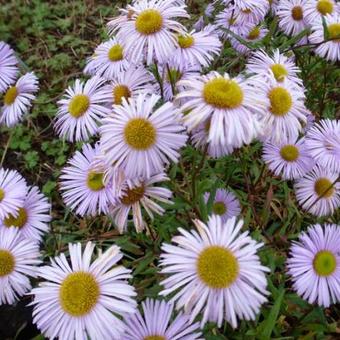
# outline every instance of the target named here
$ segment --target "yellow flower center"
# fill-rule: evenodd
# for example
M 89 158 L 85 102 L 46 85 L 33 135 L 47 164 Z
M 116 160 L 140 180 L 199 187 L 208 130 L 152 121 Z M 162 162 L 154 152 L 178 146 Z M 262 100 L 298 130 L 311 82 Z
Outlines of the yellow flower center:
M 92 171 L 88 173 L 87 180 L 87 186 L 93 191 L 99 191 L 103 189 L 104 187 L 103 179 L 104 175 L 103 173 L 99 173 Z
M 235 256 L 227 249 L 220 246 L 209 246 L 201 252 L 198 258 L 197 263 L 197 269 L 199 278 L 210 288 L 219 289 L 227 288 L 237 279 L 239 271 L 239 265 L 237 260 Z
M 258 38 L 260 34 L 260 28 L 257 26 L 253 28 L 249 33 L 247 37 L 250 40 L 254 40 Z
M 231 109 L 239 107 L 242 104 L 244 95 L 241 88 L 235 81 L 222 78 L 216 78 L 211 80 L 206 83 L 203 89 L 203 96 L 205 101 L 209 104 L 218 108 L 227 109 Z
M 15 217 L 11 214 L 9 214 L 7 218 L 4 219 L 4 224 L 6 227 L 10 227 L 15 226 L 13 227 L 21 228 L 26 224 L 28 216 L 26 210 L 23 208 L 19 208 L 18 214 L 17 217 Z
M 331 14 L 333 11 L 333 3 L 331 1 L 327 0 L 319 0 L 317 4 L 317 9 L 322 15 Z
M 0 249 L 0 277 L 6 276 L 13 272 L 13 271 L 15 267 L 15 259 L 14 257 L 8 250 Z
M 131 97 L 131 93 L 129 89 L 126 85 L 117 85 L 113 90 L 114 104 L 119 105 L 123 104 L 122 103 L 122 99 L 125 98 L 127 99 Z
M 144 337 L 144 340 L 165 340 L 167 339 L 163 336 L 155 335 L 151 336 L 148 336 Z
M 73 97 L 70 102 L 68 108 L 69 112 L 74 118 L 78 118 L 84 115 L 88 109 L 90 105 L 90 101 L 88 95 L 78 94 Z
M 293 7 L 291 12 L 293 19 L 297 21 L 301 21 L 303 18 L 303 11 L 301 6 L 296 6 L 294 7 Z
M 111 47 L 108 53 L 108 56 L 109 60 L 113 62 L 118 61 L 123 59 L 123 49 L 121 45 L 117 44 Z
M 125 205 L 131 205 L 135 203 L 140 201 L 143 197 L 145 192 L 145 188 L 142 184 L 142 186 L 132 188 L 128 188 L 125 194 L 121 199 L 121 202 Z
M 285 88 L 281 87 L 278 87 L 274 88 L 270 91 L 268 96 L 270 100 L 270 105 L 271 105 L 270 109 L 272 113 L 273 114 L 277 116 L 283 116 L 289 112 L 292 106 L 292 98 L 290 94 Z
M 153 34 L 158 32 L 162 29 L 163 23 L 163 18 L 161 14 L 158 10 L 152 9 L 147 9 L 143 11 L 137 16 L 135 24 L 136 30 L 140 33 L 144 35 L 148 35 Z
M 335 270 L 337 265 L 336 258 L 333 253 L 329 251 L 323 250 L 325 251 L 319 251 L 316 255 L 313 261 L 313 266 L 316 273 L 321 276 L 328 276 L 332 274 Z
M 5 195 L 5 194 L 4 190 L 0 188 L 0 202 L 4 199 Z
M 190 35 L 179 35 L 178 38 L 178 42 L 180 47 L 185 49 L 191 47 L 194 43 L 194 37 L 193 37 Z
M 294 145 L 286 145 L 281 148 L 280 153 L 281 157 L 285 160 L 289 162 L 292 162 L 297 160 L 299 156 L 299 149 Z
M 315 182 L 314 189 L 317 194 L 320 198 L 328 198 L 332 197 L 335 191 L 334 186 L 333 188 L 332 183 L 329 179 L 325 178 L 320 178 Z
M 61 306 L 64 311 L 74 317 L 79 317 L 88 314 L 93 308 L 96 304 L 100 295 L 100 291 L 99 286 L 92 274 L 85 272 L 81 271 L 69 274 L 64 280 L 61 285 L 59 293 L 59 297 Z
M 212 209 L 214 214 L 219 215 L 224 215 L 226 213 L 227 209 L 224 203 L 225 202 L 219 201 L 214 203 Z
M 139 150 L 147 150 L 155 144 L 156 140 L 156 130 L 152 123 L 146 119 L 142 118 L 134 118 L 129 121 L 126 125 L 124 131 L 124 137 L 127 144 L 134 149 Z
M 335 24 L 331 24 L 327 27 L 329 35 L 329 38 L 333 39 L 337 39 L 336 40 L 337 43 L 340 39 L 340 23 L 333 23 Z
M 252 12 L 250 8 L 242 10 L 243 13 L 246 14 L 250 14 Z
M 276 80 L 280 82 L 283 81 L 288 74 L 288 72 L 286 68 L 283 65 L 279 64 L 273 64 L 271 67 L 271 69 L 273 73 Z
M 7 91 L 4 96 L 4 103 L 5 105 L 9 105 L 13 104 L 18 94 L 18 91 L 16 87 L 15 86 L 11 86 Z

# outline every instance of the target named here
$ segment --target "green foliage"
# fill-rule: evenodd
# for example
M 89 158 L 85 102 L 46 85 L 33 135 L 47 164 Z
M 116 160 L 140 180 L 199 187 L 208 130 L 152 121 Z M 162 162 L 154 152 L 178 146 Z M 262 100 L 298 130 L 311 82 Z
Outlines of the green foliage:
M 270 297 L 255 322 L 242 321 L 235 331 L 226 322 L 220 330 L 213 324 L 208 324 L 204 331 L 206 340 L 239 339 L 332 339 L 338 338 L 340 313 L 336 306 L 325 309 L 310 305 L 294 294 L 285 272 L 285 264 L 290 243 L 310 224 L 327 221 L 335 223 L 340 221 L 339 211 L 330 218 L 316 219 L 301 211 L 295 200 L 292 183 L 283 181 L 269 173 L 261 159 L 261 143 L 254 143 L 239 150 L 232 155 L 218 160 L 207 158 L 200 152 L 189 146 L 183 150 L 181 161 L 169 169 L 170 182 L 166 185 L 174 192 L 173 205 L 165 206 L 167 213 L 152 220 L 147 219 L 147 231 L 138 235 L 131 225 L 127 234 L 120 236 L 108 217 L 92 219 L 80 219 L 65 207 L 57 191 L 60 169 L 79 146 L 59 140 L 53 131 L 52 122 L 57 110 L 56 104 L 67 86 L 77 77 L 81 77 L 86 58 L 91 55 L 96 45 L 106 38 L 105 24 L 116 12 L 116 6 L 125 6 L 125 1 L 74 1 L 10 0 L 0 5 L 0 40 L 4 40 L 11 44 L 22 60 L 22 68 L 36 71 L 40 81 L 40 91 L 31 114 L 23 123 L 12 129 L 1 128 L 0 141 L 1 145 L 0 156 L 3 166 L 17 169 L 33 184 L 39 185 L 42 190 L 53 201 L 53 220 L 50 233 L 46 237 L 43 247 L 44 260 L 66 250 L 68 242 L 85 242 L 91 240 L 104 248 L 114 243 L 120 246 L 125 255 L 122 263 L 133 270 L 134 275 L 133 284 L 137 289 L 139 301 L 149 296 L 154 298 L 161 289 L 159 284 L 161 277 L 157 268 L 161 243 L 170 241 L 178 228 L 192 229 L 191 219 L 200 218 L 205 221 L 211 210 L 213 198 L 218 187 L 234 190 L 243 205 L 244 230 L 249 230 L 252 237 L 265 243 L 260 253 L 262 262 L 271 269 L 268 279 Z M 276 20 L 272 20 L 262 46 L 267 49 L 278 47 L 295 54 L 297 64 L 302 69 L 301 76 L 307 89 L 307 105 L 318 118 L 325 117 L 334 118 L 339 109 L 338 79 L 340 79 L 340 69 L 335 65 L 313 55 L 307 47 L 292 48 L 297 39 L 289 39 L 278 31 Z M 243 69 L 245 58 L 239 55 L 226 42 L 222 54 L 212 66 L 220 72 L 229 72 L 233 77 Z M 206 1 L 188 1 L 195 20 L 202 11 Z M 202 199 L 206 191 L 211 192 L 211 198 L 206 205 Z M 17 329 L 23 330 L 24 324 L 16 324 Z M 40 334 L 30 338 L 43 339 Z M 9 337 L 14 337 L 10 330 Z

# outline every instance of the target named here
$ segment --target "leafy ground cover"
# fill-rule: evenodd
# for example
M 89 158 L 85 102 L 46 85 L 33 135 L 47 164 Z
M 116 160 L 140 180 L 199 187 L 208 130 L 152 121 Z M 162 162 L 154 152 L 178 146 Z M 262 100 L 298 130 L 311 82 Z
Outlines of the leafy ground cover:
M 294 293 L 285 273 L 285 263 L 291 240 L 296 239 L 300 232 L 311 224 L 327 222 L 336 223 L 340 222 L 340 211 L 327 218 L 316 218 L 302 211 L 296 202 L 291 183 L 274 176 L 268 171 L 261 158 L 261 144 L 257 142 L 243 148 L 230 156 L 215 160 L 189 146 L 183 150 L 180 162 L 171 168 L 169 174 L 171 180 L 168 186 L 174 193 L 174 205 L 167 207 L 167 214 L 148 221 L 147 233 L 136 233 L 133 226 L 126 235 L 120 235 L 107 217 L 88 219 L 78 217 L 65 207 L 58 192 L 58 178 L 60 170 L 67 160 L 82 143 L 72 144 L 61 140 L 54 134 L 52 122 L 57 110 L 56 102 L 62 95 L 66 87 L 76 78 L 81 76 L 86 59 L 100 42 L 106 38 L 105 24 L 125 2 L 115 1 L 69 1 L 11 0 L 0 5 L 0 39 L 10 43 L 23 61 L 21 67 L 34 70 L 39 78 L 41 87 L 32 111 L 27 120 L 12 129 L 0 128 L 0 158 L 2 166 L 19 170 L 30 183 L 38 185 L 51 200 L 53 219 L 50 232 L 46 237 L 42 249 L 45 260 L 66 250 L 69 242 L 85 242 L 92 240 L 104 247 L 115 243 L 120 246 L 125 255 L 123 264 L 134 271 L 133 283 L 140 297 L 155 297 L 160 290 L 161 276 L 156 268 L 161 244 L 165 241 L 169 242 L 179 226 L 189 228 L 192 218 L 207 219 L 211 207 L 204 205 L 203 194 L 207 191 L 214 191 L 219 187 L 232 188 L 240 200 L 245 223 L 243 228 L 251 231 L 252 237 L 265 243 L 265 247 L 260 251 L 261 261 L 272 270 L 267 279 L 271 296 L 254 323 L 242 321 L 235 331 L 226 323 L 220 330 L 213 324 L 208 324 L 204 329 L 205 339 L 336 339 L 340 333 L 340 311 L 337 305 L 325 309 L 306 303 Z M 319 118 L 339 118 L 339 88 L 340 70 L 338 64 L 328 62 L 314 55 L 308 47 L 293 47 L 294 41 L 281 34 L 276 26 L 276 21 L 272 21 L 270 38 L 264 44 L 271 44 L 295 55 L 307 93 L 307 107 Z M 30 309 L 24 306 L 31 300 L 26 296 L 18 305 L 9 307 L 1 306 L 0 338 L 37 339 L 42 338 L 32 325 Z M 223 52 L 212 67 L 220 71 L 236 75 L 244 68 L 245 58 L 239 55 L 226 43 Z M 207 4 L 201 1 L 189 1 L 189 11 L 196 20 Z

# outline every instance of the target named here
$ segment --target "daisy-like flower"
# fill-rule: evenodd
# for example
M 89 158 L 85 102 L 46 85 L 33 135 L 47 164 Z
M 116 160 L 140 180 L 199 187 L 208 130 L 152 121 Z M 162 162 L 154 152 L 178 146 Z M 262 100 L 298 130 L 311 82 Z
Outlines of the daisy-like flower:
M 324 34 L 324 28 L 322 23 L 313 24 L 312 29 L 312 33 L 309 37 L 311 43 L 320 45 L 316 47 L 315 52 L 320 56 L 328 60 L 332 61 L 336 61 L 340 60 L 340 14 L 336 14 L 332 15 L 326 15 L 325 18 L 328 34 L 328 38 L 330 40 L 323 43 L 321 42 L 325 41 Z
M 245 6 L 241 6 L 236 3 L 227 7 L 229 11 L 234 13 L 232 17 L 237 17 L 237 20 L 241 27 L 248 24 L 257 25 L 263 21 L 270 8 L 268 0 L 262 0 L 258 1 L 254 1 L 257 5 L 253 6 L 249 3 Z
M 308 1 L 305 7 L 305 20 L 308 24 L 312 26 L 316 24 L 317 22 L 322 23 L 322 18 L 326 16 L 327 15 L 332 15 L 340 12 L 340 6 L 333 0 L 312 0 Z
M 258 95 L 265 100 L 267 100 L 266 108 L 262 117 L 263 127 L 262 136 L 268 140 L 276 142 L 290 141 L 298 139 L 297 138 L 302 129 L 302 124 L 306 124 L 306 119 L 304 102 L 305 98 L 303 87 L 298 86 L 287 79 L 278 83 L 274 77 L 266 77 L 266 80 L 262 77 L 257 77 L 256 88 Z
M 33 289 L 31 294 L 34 295 L 34 302 L 33 321 L 47 338 L 71 339 L 119 339 L 124 330 L 124 324 L 118 316 L 127 313 L 135 313 L 137 304 L 133 298 L 136 294 L 133 287 L 128 284 L 127 280 L 131 278 L 131 271 L 116 263 L 123 257 L 118 246 L 112 246 L 91 263 L 91 259 L 95 245 L 89 241 L 82 253 L 81 243 L 69 244 L 70 262 L 63 253 L 51 260 L 51 265 L 40 267 L 39 276 L 46 280 L 37 287 Z
M 127 58 L 124 48 L 120 42 L 113 36 L 110 40 L 100 44 L 95 50 L 94 54 L 88 59 L 86 67 L 84 69 L 85 74 L 93 75 L 97 75 L 105 78 L 110 80 L 117 76 L 120 72 L 125 71 L 130 67 L 130 62 Z
M 27 239 L 22 239 L 18 228 L 13 228 L 13 227 L 6 230 L 0 227 L 0 305 L 5 304 L 12 304 L 32 288 L 28 276 L 35 277 L 37 270 L 36 266 L 41 262 L 39 259 L 40 254 L 38 244 Z
M 308 228 L 307 232 L 303 232 L 300 236 L 298 242 L 294 242 L 290 250 L 290 257 L 287 262 L 288 272 L 293 281 L 293 288 L 299 295 L 310 303 L 317 303 L 319 306 L 328 307 L 333 303 L 340 302 L 340 291 L 339 287 L 340 277 L 340 226 L 333 224 L 327 224 L 323 226 L 317 224 Z
M 216 215 L 221 217 L 223 224 L 230 218 L 235 216 L 236 218 L 240 214 L 241 210 L 239 201 L 235 195 L 231 192 L 227 190 L 223 189 L 217 189 L 213 202 L 212 209 L 212 215 Z M 210 192 L 205 192 L 204 197 L 205 203 L 208 203 L 210 196 Z
M 160 283 L 166 288 L 160 294 L 167 295 L 177 292 L 171 301 L 176 301 L 176 309 L 184 308 L 191 316 L 192 321 L 202 311 L 203 315 L 201 325 L 202 326 L 208 321 L 216 322 L 219 328 L 222 324 L 224 319 L 230 323 L 235 329 L 237 325 L 237 319 L 254 320 L 262 304 L 267 301 L 266 278 L 264 272 L 270 270 L 262 265 L 256 252 L 262 245 L 249 237 L 247 232 L 238 235 L 244 221 L 236 223 L 235 216 L 223 223 L 220 217 L 214 215 L 209 218 L 208 225 L 198 220 L 193 220 L 197 230 L 189 232 L 179 227 L 180 236 L 175 236 L 172 241 L 178 245 L 163 244 L 161 257 L 162 273 L 171 275 Z
M 0 41 L 0 93 L 4 92 L 7 88 L 15 82 L 19 70 L 17 66 L 18 62 L 15 56 L 14 52 L 9 45 L 2 41 Z
M 279 49 L 276 49 L 272 55 L 268 55 L 264 50 L 259 50 L 253 53 L 253 55 L 249 59 L 246 68 L 249 73 L 253 73 L 261 75 L 271 75 L 277 80 L 275 81 L 281 82 L 287 79 L 301 86 L 303 81 L 296 75 L 300 72 L 300 69 L 296 66 L 294 61 L 290 58 L 280 53 Z
M 240 28 L 238 32 L 238 33 L 241 38 L 248 43 L 255 43 L 260 41 L 265 37 L 269 30 L 261 25 L 246 25 L 241 27 Z M 251 52 L 251 49 L 247 46 L 238 40 L 237 41 L 236 37 L 231 37 L 231 44 L 233 48 L 237 51 L 242 54 L 247 54 Z
M 269 7 L 269 1 L 267 0 L 234 0 L 233 2 L 235 6 L 236 6 L 241 10 L 247 11 L 249 9 L 255 9 L 258 7 L 265 7 L 263 8 Z M 229 0 L 228 2 L 230 2 Z
M 128 13 L 132 13 L 128 20 L 122 20 L 110 23 L 111 31 L 117 31 L 117 38 L 123 42 L 131 60 L 138 62 L 144 59 L 149 66 L 155 60 L 161 63 L 165 63 L 177 46 L 176 38 L 176 34 L 182 34 L 185 30 L 182 25 L 173 18 L 185 18 L 189 17 L 185 9 L 185 5 L 175 0 L 155 0 L 151 1 L 147 0 L 141 0 L 131 5 L 127 6 Z
M 106 105 L 112 101 L 112 95 L 107 86 L 103 86 L 105 82 L 105 79 L 96 76 L 85 82 L 81 82 L 78 78 L 75 82 L 74 86 L 70 86 L 66 91 L 66 94 L 64 98 L 58 102 L 59 107 L 55 121 L 55 128 L 59 136 L 66 138 L 69 141 L 85 141 L 98 132 L 98 126 L 102 118 L 107 116 L 110 112 L 110 109 Z
M 4 219 L 0 221 L 0 228 L 16 227 L 19 231 L 19 235 L 23 238 L 28 239 L 34 242 L 40 242 L 42 237 L 48 230 L 48 224 L 51 219 L 50 213 L 51 206 L 48 202 L 47 198 L 39 191 L 38 187 L 31 187 L 28 192 L 24 202 L 20 207 L 16 216 L 10 214 Z
M 309 153 L 319 164 L 328 169 L 335 172 L 340 173 L 340 121 L 338 120 L 322 119 L 324 120 L 320 120 L 318 124 L 314 124 L 307 132 L 306 137 L 306 148 Z
M 129 102 L 123 99 L 122 105 L 114 105 L 114 113 L 110 116 L 103 120 L 103 124 L 100 129 L 101 138 L 100 143 L 102 152 L 110 163 L 115 165 L 121 167 L 129 178 L 134 178 L 140 176 L 149 177 L 153 174 L 162 172 L 165 165 L 169 164 L 169 159 L 176 162 L 179 156 L 179 149 L 185 145 L 187 138 L 183 127 L 178 121 L 180 113 L 171 102 L 167 102 L 154 111 L 154 108 L 161 96 L 155 95 L 148 96 L 145 94 L 140 94 L 136 99 L 130 98 Z
M 189 340 L 202 339 L 199 327 L 199 323 L 194 323 L 190 322 L 190 316 L 182 313 L 178 314 L 174 320 L 170 322 L 173 311 L 173 305 L 168 302 L 146 299 L 146 301 L 142 303 L 143 315 L 139 312 L 124 319 L 126 326 L 124 337 L 127 340 L 164 340 L 168 339 L 175 340 Z
M 22 120 L 24 115 L 27 113 L 32 104 L 32 101 L 37 97 L 34 95 L 38 90 L 38 80 L 32 71 L 31 73 L 26 74 L 18 79 L 15 85 L 9 87 L 4 95 L 3 101 L 3 105 L 0 109 L 0 123 L 3 123 L 10 128 Z
M 304 177 L 298 180 L 295 185 L 295 191 L 297 200 L 303 209 L 315 216 L 322 216 L 331 215 L 336 209 L 340 207 L 340 183 L 338 180 L 338 173 L 333 172 L 326 168 L 316 165 L 313 170 Z
M 153 212 L 161 216 L 165 210 L 158 204 L 154 200 L 167 204 L 172 204 L 171 198 L 172 194 L 170 190 L 164 187 L 154 186 L 155 183 L 161 182 L 169 180 L 167 176 L 163 173 L 161 173 L 146 179 L 128 180 L 125 184 L 125 191 L 120 199 L 120 203 L 112 206 L 110 213 L 114 220 L 114 222 L 120 233 L 122 233 L 127 230 L 127 223 L 130 212 L 132 211 L 133 222 L 137 232 L 141 232 L 145 227 L 145 223 L 142 216 L 142 206 L 152 220 L 153 218 Z
M 175 51 L 172 57 L 173 62 L 177 65 L 199 65 L 203 67 L 207 67 L 211 63 L 215 56 L 219 54 L 221 50 L 222 45 L 220 41 L 216 35 L 206 30 L 203 30 L 198 32 L 192 31 L 189 33 L 182 34 L 177 36 L 178 42 L 178 47 Z
M 265 142 L 263 149 L 263 159 L 273 173 L 277 176 L 281 176 L 287 180 L 297 179 L 302 177 L 314 168 L 315 162 L 306 149 L 305 141 L 304 137 L 300 140 L 288 143 L 284 142 L 274 143 L 276 142 Z
M 115 204 L 120 193 L 120 184 L 119 178 L 114 176 L 106 181 L 106 174 L 110 172 L 116 172 L 117 177 L 119 174 L 119 169 L 116 170 L 106 163 L 104 159 L 99 159 L 100 155 L 99 145 L 97 144 L 93 147 L 89 144 L 84 144 L 81 151 L 76 151 L 75 155 L 68 162 L 69 165 L 64 168 L 60 177 L 60 187 L 63 199 L 66 205 L 77 214 L 81 216 L 96 216 L 102 213 L 106 214 L 110 205 Z
M 241 22 L 240 16 L 239 16 L 235 13 L 238 11 L 230 9 L 230 7 L 228 7 L 216 15 L 215 23 L 217 27 L 217 31 L 220 37 L 224 40 L 228 38 L 229 36 L 228 30 L 232 31 L 233 33 L 238 34 L 238 32 Z
M 191 111 L 183 117 L 184 124 L 191 130 L 210 119 L 209 138 L 209 142 L 216 144 L 226 144 L 233 147 L 240 147 L 244 144 L 248 144 L 257 136 L 260 131 L 261 127 L 256 113 L 261 111 L 261 106 L 252 86 L 249 79 L 247 80 L 240 76 L 231 79 L 227 73 L 222 76 L 216 72 L 212 72 L 207 75 L 202 75 L 178 82 L 186 89 L 177 95 L 177 100 L 182 98 L 186 100 L 181 109 L 182 112 Z
M 19 208 L 23 206 L 26 195 L 28 190 L 26 182 L 24 178 L 15 170 L 11 170 L 0 168 L 0 220 L 7 218 L 10 214 L 16 217 L 19 213 Z
M 122 104 L 122 98 L 128 99 L 137 97 L 141 93 L 146 93 L 150 94 L 158 92 L 154 84 L 155 80 L 152 76 L 143 66 L 137 67 L 131 66 L 128 70 L 117 75 L 108 86 L 112 95 L 112 103 L 118 105 Z
M 278 7 L 277 5 L 276 14 L 279 19 L 278 24 L 282 31 L 288 35 L 296 36 L 308 27 L 305 17 L 305 10 L 309 0 L 280 0 Z M 303 44 L 307 43 L 307 37 L 305 36 L 299 40 L 298 44 Z
M 194 147 L 203 151 L 208 143 L 207 154 L 214 158 L 219 158 L 230 154 L 234 151 L 233 147 L 224 143 L 216 143 L 208 142 L 209 137 L 210 123 L 210 118 L 207 122 L 200 124 L 197 128 L 193 129 L 191 136 L 191 141 Z

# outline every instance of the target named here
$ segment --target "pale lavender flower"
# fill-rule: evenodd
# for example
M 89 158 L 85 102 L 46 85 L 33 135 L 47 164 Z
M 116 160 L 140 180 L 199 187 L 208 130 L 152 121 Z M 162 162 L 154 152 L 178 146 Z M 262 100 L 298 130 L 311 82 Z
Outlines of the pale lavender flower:
M 106 117 L 111 111 L 107 106 L 112 100 L 112 94 L 106 85 L 104 87 L 105 79 L 96 76 L 83 83 L 78 78 L 73 86 L 68 87 L 65 97 L 58 102 L 59 107 L 54 126 L 59 136 L 65 138 L 69 141 L 85 141 L 98 132 L 98 127 L 103 117 Z
M 16 84 L 8 88 L 4 95 L 4 105 L 0 109 L 0 123 L 4 123 L 7 127 L 12 127 L 22 120 L 24 115 L 27 113 L 32 105 L 32 101 L 36 98 L 35 93 L 39 90 L 38 84 L 38 80 L 32 71 L 22 76 L 17 80 Z
M 327 15 L 333 15 L 337 13 L 340 14 L 340 4 L 333 0 L 309 0 L 306 5 L 304 14 L 305 16 L 305 21 L 311 26 L 315 25 L 317 23 L 322 23 L 322 19 Z
M 14 52 L 9 45 L 2 41 L 0 41 L 0 93 L 4 92 L 8 87 L 14 83 L 17 77 L 19 70 L 17 66 L 18 62 Z
M 37 271 L 37 267 L 40 263 L 39 256 L 40 258 L 39 248 L 38 244 L 27 239 L 22 239 L 18 228 L 12 228 L 7 229 L 0 228 L 0 305 L 5 304 L 12 304 L 27 292 L 31 290 L 31 286 L 29 277 L 36 277 Z
M 161 97 L 157 95 L 148 96 L 144 93 L 135 98 L 130 98 L 128 103 L 123 97 L 122 105 L 114 105 L 113 114 L 103 120 L 103 124 L 100 129 L 100 145 L 102 152 L 110 163 L 114 163 L 123 169 L 128 178 L 134 178 L 140 176 L 149 177 L 153 174 L 163 171 L 164 166 L 168 165 L 170 160 L 177 162 L 179 155 L 179 149 L 186 144 L 187 137 L 184 127 L 178 122 L 179 118 L 180 112 L 172 103 L 167 102 L 155 110 L 154 108 Z
M 217 215 L 221 217 L 223 224 L 230 218 L 235 216 L 235 217 L 239 216 L 241 210 L 239 201 L 237 197 L 231 192 L 227 190 L 223 189 L 217 189 L 214 199 L 212 203 L 212 214 Z M 207 205 L 211 194 L 207 191 L 204 195 L 204 200 Z
M 316 303 L 320 306 L 325 307 L 329 307 L 332 303 L 336 303 L 340 302 L 340 226 L 333 224 L 326 224 L 323 226 L 317 224 L 310 227 L 300 235 L 298 242 L 293 242 L 290 251 L 290 256 L 287 262 L 288 272 L 292 279 L 293 283 L 293 287 L 297 294 L 310 303 Z
M 20 238 L 28 239 L 34 242 L 40 242 L 43 235 L 49 230 L 48 224 L 51 219 L 50 212 L 51 206 L 48 202 L 47 198 L 39 191 L 38 187 L 30 187 L 24 201 L 23 205 L 19 207 L 18 214 L 14 217 L 11 213 L 4 219 L 0 221 L 0 229 L 5 229 L 12 226 L 17 228 L 19 231 Z
M 257 251 L 263 245 L 248 237 L 249 231 L 239 234 L 243 224 L 243 220 L 236 223 L 235 217 L 228 219 L 226 223 L 222 223 L 221 217 L 214 215 L 210 217 L 207 225 L 198 220 L 193 220 L 197 230 L 188 231 L 181 228 L 177 229 L 181 235 L 173 237 L 172 242 L 178 245 L 163 244 L 160 264 L 163 268 L 161 272 L 169 276 L 160 283 L 166 288 L 159 294 L 167 296 L 174 295 L 170 302 L 176 302 L 176 310 L 184 307 L 191 317 L 192 322 L 201 311 L 202 313 L 201 327 L 208 321 L 215 322 L 219 328 L 225 320 L 231 324 L 233 328 L 237 328 L 237 318 L 247 320 L 254 320 L 259 312 L 262 304 L 266 302 L 268 293 L 266 289 L 267 283 L 264 272 L 269 271 L 267 267 L 262 266 Z
M 25 179 L 15 170 L 11 170 L 0 168 L 0 219 L 2 220 L 9 216 L 10 214 L 16 217 L 19 213 L 19 209 L 24 203 L 27 193 L 28 188 Z
M 125 340 L 163 339 L 180 340 L 189 340 L 202 339 L 199 324 L 190 322 L 190 315 L 179 313 L 173 321 L 171 321 L 174 307 L 169 302 L 147 299 L 142 303 L 143 315 L 139 312 L 123 319 L 126 325 L 126 329 L 124 335 Z
M 316 165 L 313 170 L 304 177 L 298 180 L 295 185 L 295 191 L 298 202 L 304 210 L 318 217 L 330 215 L 338 208 L 340 207 L 340 182 L 336 181 L 338 178 L 338 173 L 330 171 L 329 169 Z
M 307 132 L 306 137 L 306 146 L 307 150 L 310 154 L 319 164 L 328 169 L 337 173 L 340 173 L 340 121 L 335 119 L 333 120 L 328 119 L 320 120 L 318 124 L 314 124 Z
M 125 184 L 124 192 L 119 202 L 111 207 L 110 215 L 114 218 L 114 222 L 120 233 L 127 231 L 127 225 L 130 212 L 132 213 L 133 222 L 137 232 L 140 232 L 145 229 L 145 223 L 142 214 L 142 207 L 144 209 L 151 219 L 153 219 L 153 214 L 162 215 L 165 211 L 155 200 L 169 205 L 174 203 L 170 199 L 172 195 L 171 191 L 166 188 L 153 185 L 156 183 L 170 180 L 164 173 L 160 173 L 145 179 L 141 178 L 133 180 L 127 180 Z
M 92 262 L 92 258 L 95 245 L 89 241 L 83 251 L 80 243 L 69 245 L 70 260 L 67 259 L 64 253 L 51 260 L 51 264 L 39 268 L 39 277 L 45 280 L 29 294 L 34 295 L 33 321 L 44 336 L 52 339 L 56 338 L 72 340 L 77 339 L 91 339 L 95 340 L 110 339 L 120 339 L 123 335 L 125 326 L 119 316 L 136 312 L 136 303 L 134 299 L 136 295 L 134 288 L 130 286 L 127 280 L 132 278 L 131 271 L 123 266 L 116 263 L 123 257 L 119 247 L 113 245 L 100 255 Z
M 314 168 L 315 162 L 306 149 L 305 140 L 306 139 L 302 138 L 300 140 L 288 142 L 279 142 L 277 143 L 268 141 L 264 143 L 263 150 L 263 159 L 273 173 L 277 176 L 282 176 L 283 179 L 289 180 L 301 178 Z
M 120 184 L 123 180 L 118 180 L 121 178 L 119 168 L 115 169 L 108 164 L 101 156 L 98 143 L 93 147 L 89 144 L 84 144 L 81 151 L 77 151 L 74 155 L 68 162 L 68 166 L 62 169 L 62 173 L 60 177 L 60 188 L 64 202 L 73 211 L 81 216 L 94 216 L 107 213 L 110 205 L 115 204 L 120 194 Z M 113 172 L 117 173 L 106 180 L 106 174 Z

